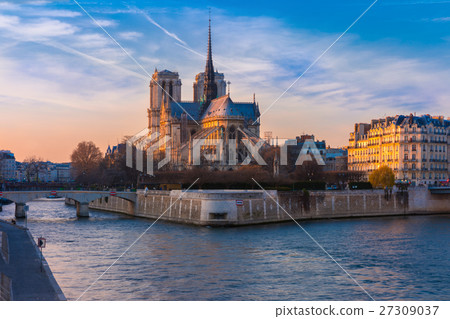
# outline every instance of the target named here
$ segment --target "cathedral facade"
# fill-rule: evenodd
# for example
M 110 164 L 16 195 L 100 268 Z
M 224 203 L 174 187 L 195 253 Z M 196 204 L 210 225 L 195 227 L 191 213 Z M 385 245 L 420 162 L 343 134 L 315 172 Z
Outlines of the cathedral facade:
M 193 101 L 181 101 L 181 88 L 182 84 L 178 73 L 167 70 L 159 71 L 155 69 L 150 84 L 150 106 L 148 110 L 148 126 L 151 145 L 149 145 L 157 158 L 161 159 L 165 158 L 171 168 L 185 168 L 195 165 L 199 165 L 197 152 L 200 152 L 201 165 L 229 168 L 249 159 L 248 147 L 244 144 L 255 145 L 260 139 L 259 106 L 253 97 L 253 102 L 234 102 L 226 92 L 227 84 L 224 78 L 224 74 L 214 70 L 211 43 L 211 20 L 209 24 L 207 55 L 205 71 L 196 75 L 193 85 Z

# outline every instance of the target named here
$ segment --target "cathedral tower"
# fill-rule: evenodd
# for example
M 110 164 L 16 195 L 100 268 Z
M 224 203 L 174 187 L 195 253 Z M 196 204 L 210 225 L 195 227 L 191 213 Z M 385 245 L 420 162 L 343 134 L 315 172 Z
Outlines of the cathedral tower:
M 155 69 L 152 79 L 150 83 L 150 106 L 148 110 L 148 116 L 149 122 L 148 127 L 152 133 L 155 132 L 159 132 L 160 120 L 160 112 L 162 108 L 163 97 L 168 101 L 172 101 L 181 102 L 181 81 L 177 72 L 172 72 L 167 70 L 159 71 Z

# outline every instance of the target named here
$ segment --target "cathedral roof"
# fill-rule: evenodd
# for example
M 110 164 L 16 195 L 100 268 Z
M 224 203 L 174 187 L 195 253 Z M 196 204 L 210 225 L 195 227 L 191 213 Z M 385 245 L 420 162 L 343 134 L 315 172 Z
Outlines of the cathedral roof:
M 170 105 L 171 109 L 171 113 L 172 117 L 179 119 L 180 119 L 182 114 L 187 112 L 189 115 L 188 114 L 188 119 L 192 120 L 193 117 L 196 120 L 200 119 L 199 118 L 200 104 L 196 102 L 180 102 L 176 103 L 172 101 Z
M 211 117 L 220 116 L 237 116 L 244 117 L 245 120 L 250 120 L 254 121 L 258 118 L 259 114 L 258 109 L 255 103 L 234 103 L 228 95 L 223 96 L 212 100 L 209 106 L 204 113 L 203 118 L 204 119 Z
M 165 69 L 161 71 L 157 71 L 158 74 L 161 75 L 167 74 L 168 75 L 178 75 L 178 72 L 173 72 L 166 69 Z
M 260 114 L 258 107 L 255 103 L 234 103 L 228 95 L 213 99 L 203 115 L 200 114 L 201 104 L 194 102 L 180 102 L 176 103 L 172 101 L 170 104 L 172 118 L 180 119 L 182 114 L 187 112 L 189 121 L 193 118 L 197 121 L 217 116 L 224 117 L 237 117 L 235 116 L 243 117 L 247 121 L 256 121 Z

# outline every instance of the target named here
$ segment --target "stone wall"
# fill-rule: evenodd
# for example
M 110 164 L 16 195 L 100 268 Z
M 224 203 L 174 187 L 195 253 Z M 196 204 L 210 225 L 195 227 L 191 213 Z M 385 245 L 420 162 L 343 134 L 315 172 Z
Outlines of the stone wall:
M 201 214 L 202 200 L 197 198 L 182 198 L 178 200 L 179 196 L 169 195 L 158 195 L 148 194 L 146 197 L 143 193 L 138 196 L 138 204 L 136 207 L 135 215 L 141 217 L 153 218 L 154 219 L 161 217 L 161 219 L 186 223 L 201 224 Z
M 251 191 L 246 190 L 238 191 L 217 190 L 213 191 L 190 191 L 186 193 L 179 191 L 150 191 L 146 194 L 139 190 L 136 204 L 116 197 L 104 198 L 91 202 L 90 208 L 123 213 L 134 216 L 192 224 L 217 226 L 224 225 L 244 225 L 288 221 L 292 219 L 301 220 L 312 219 L 358 217 L 383 216 L 390 216 L 407 214 L 450 213 L 450 195 L 432 195 L 426 188 L 410 190 L 408 194 L 395 193 L 387 199 L 383 190 L 312 192 L 306 195 L 301 192 Z
M 430 212 L 441 213 L 450 212 L 450 194 L 433 194 L 427 190 L 425 192 L 423 187 L 417 187 L 409 190 L 409 212 Z
M 112 197 L 107 197 L 94 200 L 89 204 L 89 208 L 91 208 L 99 210 L 115 212 L 128 214 L 133 215 L 134 209 L 134 203 L 120 198 L 111 196 Z
M 387 215 L 395 215 L 404 214 L 408 209 L 408 194 L 394 193 L 386 199 L 384 191 L 376 190 L 371 190 L 367 191 L 361 191 L 357 192 L 353 191 L 341 192 L 315 192 L 311 197 L 310 218 L 326 218 L 349 217 L 378 216 Z

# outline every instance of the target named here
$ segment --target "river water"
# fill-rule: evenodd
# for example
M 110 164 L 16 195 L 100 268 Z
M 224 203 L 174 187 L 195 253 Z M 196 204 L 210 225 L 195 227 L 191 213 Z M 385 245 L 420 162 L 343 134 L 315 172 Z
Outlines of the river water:
M 159 221 L 149 229 L 153 221 L 112 213 L 91 211 L 89 219 L 77 219 L 75 208 L 65 205 L 63 201 L 30 201 L 27 224 L 34 237 L 44 236 L 48 240 L 44 255 L 68 300 L 76 300 L 85 292 L 80 300 L 370 300 L 369 296 L 315 243 L 295 223 L 288 223 L 232 228 L 212 228 L 181 225 Z M 421 216 L 311 221 L 300 223 L 305 229 L 375 300 L 450 300 L 450 215 Z M 148 230 L 89 290 L 85 291 L 147 228 Z M 11 219 L 14 215 L 14 204 L 5 206 L 0 218 Z

